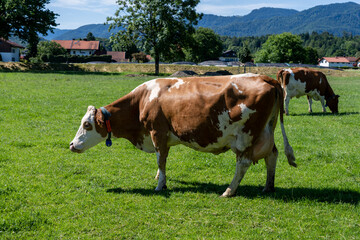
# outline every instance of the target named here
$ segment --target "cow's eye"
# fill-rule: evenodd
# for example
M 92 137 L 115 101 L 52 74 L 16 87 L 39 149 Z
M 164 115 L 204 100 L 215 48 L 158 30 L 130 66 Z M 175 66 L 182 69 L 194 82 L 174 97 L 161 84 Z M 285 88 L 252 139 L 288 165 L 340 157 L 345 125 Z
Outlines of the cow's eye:
M 84 121 L 83 128 L 87 130 L 92 130 L 92 126 L 89 122 L 86 121 L 85 123 Z

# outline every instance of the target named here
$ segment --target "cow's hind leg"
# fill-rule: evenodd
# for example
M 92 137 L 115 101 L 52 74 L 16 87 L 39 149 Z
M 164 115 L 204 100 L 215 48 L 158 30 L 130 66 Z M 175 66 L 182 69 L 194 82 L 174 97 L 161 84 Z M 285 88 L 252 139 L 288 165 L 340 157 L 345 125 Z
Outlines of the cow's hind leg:
M 224 193 L 223 192 L 222 197 L 230 197 L 234 195 L 236 191 L 236 190 L 244 176 L 247 170 L 250 166 L 252 162 L 250 159 L 242 157 L 238 155 L 237 154 L 237 158 L 235 175 L 231 183 Z
M 275 143 L 271 152 L 268 156 L 265 157 L 265 161 L 267 169 L 267 178 L 265 187 L 263 190 L 263 192 L 274 192 L 275 190 L 274 186 L 275 176 L 275 172 L 278 154 L 278 151 L 275 145 Z
M 155 190 L 158 191 L 164 190 L 167 188 L 166 183 L 166 160 L 168 153 L 168 149 L 166 152 L 162 151 L 156 151 L 157 160 L 158 168 L 158 173 L 156 177 L 158 181 L 158 185 Z
M 284 100 L 285 108 L 285 114 L 288 115 L 289 115 L 289 103 L 291 98 L 287 95 L 289 94 L 286 94 L 286 96 Z
M 167 188 L 166 183 L 166 162 L 169 150 L 169 147 L 167 147 L 167 143 L 166 136 L 165 134 L 160 134 L 159 132 L 153 131 L 150 133 L 155 149 L 157 158 L 158 170 L 157 174 L 155 178 L 156 179 L 158 180 L 158 185 L 155 190 L 159 191 L 163 190 Z

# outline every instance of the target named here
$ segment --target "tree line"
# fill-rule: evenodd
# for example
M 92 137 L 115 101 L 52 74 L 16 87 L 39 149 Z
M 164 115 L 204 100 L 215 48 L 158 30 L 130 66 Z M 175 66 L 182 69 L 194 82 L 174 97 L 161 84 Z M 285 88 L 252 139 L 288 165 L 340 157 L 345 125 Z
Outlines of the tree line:
M 248 37 L 236 37 L 222 36 L 221 39 L 223 43 L 224 49 L 233 50 L 239 53 L 240 60 L 245 59 L 245 63 L 251 59 L 254 59 L 259 62 L 264 62 L 263 55 L 266 54 L 262 49 L 271 49 L 271 45 L 276 45 L 276 40 L 286 46 L 286 41 L 291 42 L 292 49 L 299 54 L 291 60 L 295 62 L 299 61 L 303 63 L 316 64 L 318 59 L 322 57 L 349 56 L 360 57 L 360 35 L 353 36 L 351 33 L 344 32 L 341 37 L 325 32 L 320 33 L 314 32 L 311 33 L 305 33 L 297 35 L 294 35 L 287 33 L 276 35 L 272 35 Z M 276 62 L 290 62 L 285 56 L 285 59 L 270 59 Z M 274 49 L 275 52 L 279 50 Z M 265 44 L 268 40 L 268 44 Z
M 280 62 L 316 64 L 319 57 L 330 56 L 353 56 L 360 57 L 360 36 L 354 36 L 346 32 L 340 38 L 326 32 L 320 33 L 307 33 L 296 35 L 289 33 L 256 37 L 236 37 L 220 36 L 210 29 L 201 27 L 195 28 L 202 14 L 197 13 L 195 8 L 200 0 L 175 1 L 171 0 L 158 1 L 146 0 L 118 0 L 119 9 L 115 12 L 115 16 L 107 18 L 107 23 L 110 24 L 110 29 L 120 29 L 117 33 L 113 34 L 109 40 L 101 40 L 107 49 L 127 52 L 127 57 L 135 52 L 144 51 L 155 59 L 155 74 L 159 73 L 159 65 L 160 61 L 168 62 L 189 61 L 197 63 L 207 60 L 217 60 L 223 51 L 234 50 L 238 55 L 241 62 L 253 61 L 258 62 Z M 55 53 L 49 52 L 49 45 L 42 43 L 38 44 L 39 40 L 38 33 L 46 35 L 49 30 L 52 31 L 56 25 L 55 19 L 57 15 L 44 7 L 50 0 L 0 0 L 0 37 L 6 39 L 11 35 L 16 36 L 28 43 L 28 57 L 36 56 L 40 59 L 49 59 L 50 55 Z M 65 51 L 54 45 L 54 51 L 58 54 Z M 37 53 L 39 47 L 41 53 Z

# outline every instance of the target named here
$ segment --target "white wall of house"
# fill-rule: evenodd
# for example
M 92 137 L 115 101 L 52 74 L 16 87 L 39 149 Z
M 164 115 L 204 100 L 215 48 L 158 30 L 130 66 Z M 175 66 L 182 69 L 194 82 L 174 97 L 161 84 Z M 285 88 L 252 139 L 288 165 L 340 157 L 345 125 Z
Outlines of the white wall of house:
M 329 67 L 329 62 L 327 60 L 323 59 L 319 62 L 319 66 L 324 67 Z
M 12 48 L 12 51 L 10 52 L 0 52 L 1 58 L 2 56 L 2 61 L 5 62 L 18 62 L 20 59 L 20 49 L 18 48 Z
M 95 50 L 70 50 L 70 54 L 72 55 L 85 56 L 89 56 L 94 54 L 95 52 Z

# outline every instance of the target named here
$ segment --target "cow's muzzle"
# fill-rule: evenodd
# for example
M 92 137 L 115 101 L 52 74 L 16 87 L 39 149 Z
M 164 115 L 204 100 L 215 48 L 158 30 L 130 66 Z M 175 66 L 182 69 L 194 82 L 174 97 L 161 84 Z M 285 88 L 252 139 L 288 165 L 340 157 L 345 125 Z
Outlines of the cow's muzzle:
M 84 152 L 82 150 L 76 149 L 72 141 L 70 144 L 70 150 L 73 152 L 80 153 Z

